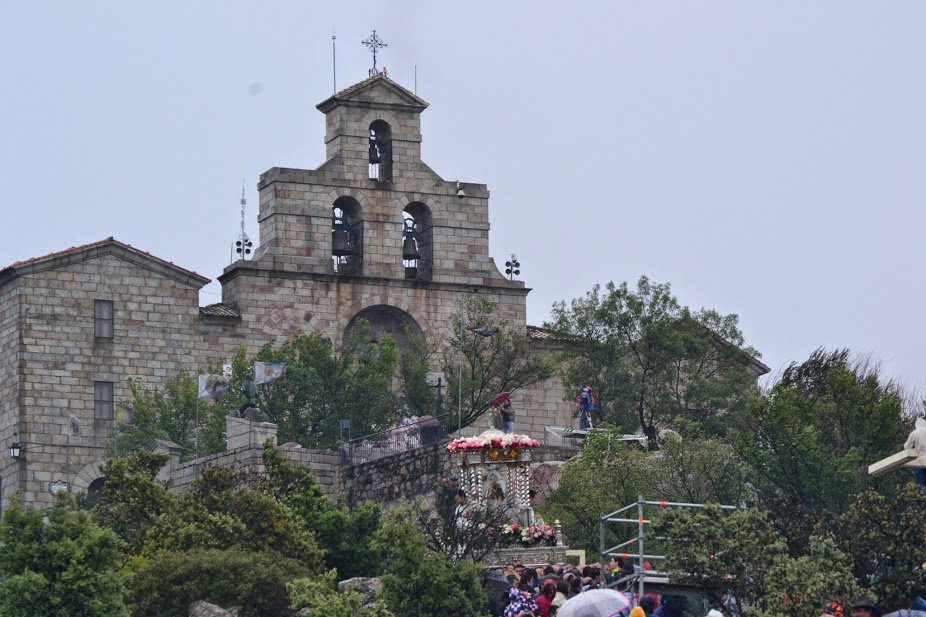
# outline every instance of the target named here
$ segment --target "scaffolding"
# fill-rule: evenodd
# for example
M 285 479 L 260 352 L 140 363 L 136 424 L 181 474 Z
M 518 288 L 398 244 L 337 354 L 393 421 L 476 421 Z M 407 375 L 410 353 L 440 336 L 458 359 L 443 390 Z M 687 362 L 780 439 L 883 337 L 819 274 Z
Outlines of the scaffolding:
M 645 581 L 650 580 L 667 581 L 667 575 L 661 572 L 644 570 L 643 565 L 646 560 L 665 560 L 665 555 L 647 554 L 644 550 L 644 527 L 652 522 L 644 516 L 644 508 L 648 506 L 663 508 L 670 507 L 703 508 L 707 504 L 658 501 L 645 500 L 641 494 L 637 501 L 600 517 L 600 549 L 602 563 L 609 557 L 620 557 L 624 559 L 637 559 L 639 570 L 616 581 L 617 585 L 632 583 L 636 579 L 638 590 L 638 597 L 642 597 L 644 593 Z M 637 536 L 607 549 L 605 548 L 606 534 L 606 526 L 611 523 L 633 524 L 637 526 Z M 637 518 L 624 518 L 620 516 L 629 511 L 636 508 Z M 730 505 L 719 505 L 720 509 L 724 511 L 734 511 L 742 508 Z M 625 549 L 635 543 L 637 544 L 637 550 L 634 554 Z

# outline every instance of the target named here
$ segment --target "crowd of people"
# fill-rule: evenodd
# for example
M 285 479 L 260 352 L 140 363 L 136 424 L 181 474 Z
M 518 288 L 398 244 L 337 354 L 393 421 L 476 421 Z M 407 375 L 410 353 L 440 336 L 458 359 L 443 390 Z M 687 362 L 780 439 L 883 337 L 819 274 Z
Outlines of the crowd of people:
M 507 605 L 500 617 L 556 617 L 561 607 L 570 599 L 590 590 L 609 587 L 613 582 L 633 576 L 640 568 L 619 558 L 613 558 L 606 564 L 594 563 L 580 568 L 573 565 L 550 565 L 543 567 L 526 567 L 521 564 L 507 564 L 503 571 L 509 585 L 506 597 Z M 683 596 L 650 593 L 639 597 L 633 591 L 623 591 L 629 606 L 615 617 L 681 617 L 692 614 L 687 598 Z M 861 598 L 848 607 L 847 611 L 835 606 L 820 617 L 880 617 L 874 602 L 869 598 Z M 706 613 L 706 617 L 725 617 L 723 610 L 713 608 Z M 644 561 L 644 568 L 650 565 Z
M 509 584 L 507 595 L 507 605 L 501 617 L 556 617 L 559 610 L 569 599 L 593 589 L 606 588 L 612 583 L 635 573 L 635 566 L 617 557 L 604 564 L 596 563 L 580 567 L 568 564 L 563 566 L 550 565 L 543 567 L 526 567 L 520 564 L 507 564 L 503 571 Z M 638 598 L 634 592 L 623 592 L 628 601 L 628 607 L 618 617 L 682 617 L 685 606 L 681 596 L 660 596 L 656 594 L 648 594 Z

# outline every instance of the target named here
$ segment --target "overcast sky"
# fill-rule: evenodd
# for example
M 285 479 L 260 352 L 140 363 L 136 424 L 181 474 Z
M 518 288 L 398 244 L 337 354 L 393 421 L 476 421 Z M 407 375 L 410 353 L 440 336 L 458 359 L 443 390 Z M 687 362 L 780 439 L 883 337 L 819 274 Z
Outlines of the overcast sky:
M 923 280 L 926 177 L 926 1 L 626 2 L 273 2 L 100 2 L 0 3 L 0 190 L 4 224 L 0 266 L 111 236 L 214 279 L 222 272 L 239 229 L 241 182 L 246 184 L 248 233 L 255 239 L 258 174 L 274 166 L 314 169 L 324 161 L 324 116 L 314 106 L 332 94 L 331 33 L 337 36 L 337 88 L 365 79 L 372 60 L 360 41 L 374 29 L 388 44 L 380 58 L 394 80 L 414 90 L 432 105 L 422 114 L 423 159 L 445 179 L 487 183 L 490 190 L 490 250 L 499 265 L 516 252 L 528 287 L 528 322 L 540 325 L 554 301 L 581 296 L 596 283 L 635 281 L 641 274 L 671 285 L 682 304 L 739 314 L 744 335 L 774 370 L 818 348 L 844 346 L 880 361 L 886 372 L 919 389 L 926 378 Z M 217 282 L 202 293 L 203 305 L 221 300 Z

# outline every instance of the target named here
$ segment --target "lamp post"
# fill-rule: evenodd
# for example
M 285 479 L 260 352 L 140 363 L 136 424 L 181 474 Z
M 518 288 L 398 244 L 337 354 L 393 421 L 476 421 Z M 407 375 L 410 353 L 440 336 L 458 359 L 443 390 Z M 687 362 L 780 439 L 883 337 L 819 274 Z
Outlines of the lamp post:
M 461 432 L 462 428 L 462 371 L 464 352 L 463 348 L 464 344 L 464 298 L 461 294 L 460 301 L 460 355 L 458 367 L 458 432 Z

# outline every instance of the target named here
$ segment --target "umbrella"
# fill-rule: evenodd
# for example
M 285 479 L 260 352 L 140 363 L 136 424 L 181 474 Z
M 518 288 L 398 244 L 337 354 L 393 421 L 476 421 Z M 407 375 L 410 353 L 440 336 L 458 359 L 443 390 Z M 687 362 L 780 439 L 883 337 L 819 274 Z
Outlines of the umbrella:
M 499 406 L 510 398 L 510 392 L 501 392 L 488 401 L 489 406 Z
M 580 594 L 566 601 L 557 613 L 557 617 L 615 617 L 630 606 L 630 602 L 625 595 L 617 591 L 609 589 L 594 589 Z

